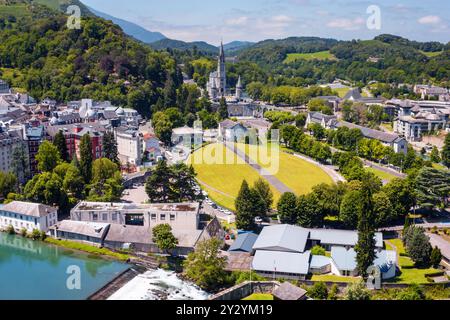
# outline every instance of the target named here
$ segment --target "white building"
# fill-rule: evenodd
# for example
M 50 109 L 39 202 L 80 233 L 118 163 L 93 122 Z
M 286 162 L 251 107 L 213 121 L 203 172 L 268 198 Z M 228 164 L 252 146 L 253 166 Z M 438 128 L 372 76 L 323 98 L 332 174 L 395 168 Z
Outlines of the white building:
M 227 119 L 220 123 L 219 124 L 219 139 L 223 139 L 224 141 L 235 142 L 243 142 L 246 136 L 248 136 L 248 131 L 249 131 L 243 124 Z
M 189 127 L 185 126 L 186 127 L 177 128 L 173 129 L 172 134 L 172 143 L 175 145 L 181 144 L 189 148 L 193 145 L 196 146 L 201 146 L 203 142 L 203 130 L 200 128 L 196 128 L 194 125 L 194 128 Z
M 125 128 L 121 127 L 116 129 L 116 138 L 118 150 L 118 157 L 122 164 L 130 164 L 138 166 L 141 165 L 143 156 L 143 138 L 141 133 L 137 130 L 130 128 Z
M 31 203 L 18 201 L 14 201 L 1 207 L 0 208 L 0 228 L 4 229 L 12 225 L 18 233 L 24 227 L 29 233 L 35 229 L 46 232 L 47 232 L 49 228 L 57 223 L 58 217 L 58 208 L 36 203 Z

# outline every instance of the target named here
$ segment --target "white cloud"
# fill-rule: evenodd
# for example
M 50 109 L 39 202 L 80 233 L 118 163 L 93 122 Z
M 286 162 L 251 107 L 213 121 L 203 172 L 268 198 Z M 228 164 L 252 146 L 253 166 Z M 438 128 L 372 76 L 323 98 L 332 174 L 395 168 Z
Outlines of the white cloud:
M 417 21 L 421 24 L 433 24 L 431 25 L 439 24 L 441 22 L 441 18 L 438 16 L 433 15 L 429 15 L 427 16 L 422 17 Z
M 331 21 L 327 23 L 327 26 L 331 28 L 335 28 L 347 30 L 358 30 L 361 26 L 365 24 L 365 20 L 359 17 L 359 18 L 352 19 L 342 18 L 331 20 Z
M 233 18 L 225 20 L 225 24 L 227 25 L 234 26 L 241 26 L 246 25 L 249 19 L 249 18 L 245 16 L 240 16 L 242 17 Z

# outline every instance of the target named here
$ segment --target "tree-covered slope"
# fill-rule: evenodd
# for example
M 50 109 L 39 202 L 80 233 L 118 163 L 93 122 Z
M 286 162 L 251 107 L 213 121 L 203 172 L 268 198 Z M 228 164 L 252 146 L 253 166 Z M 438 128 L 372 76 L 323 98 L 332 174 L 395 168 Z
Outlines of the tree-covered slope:
M 178 40 L 168 39 L 164 39 L 151 43 L 150 46 L 156 50 L 164 50 L 168 49 L 173 50 L 179 50 L 183 51 L 188 50 L 193 50 L 195 47 L 198 52 L 209 55 L 214 54 L 218 54 L 219 50 L 218 48 L 214 46 L 202 41 L 190 42 L 186 42 Z
M 149 115 L 151 106 L 162 96 L 166 81 L 178 87 L 182 80 L 174 59 L 167 53 L 156 52 L 127 36 L 116 24 L 96 17 L 83 17 L 80 30 L 71 30 L 66 27 L 67 16 L 47 7 L 23 1 L 10 5 L 0 4 L 0 12 L 9 11 L 8 18 L 0 18 L 0 71 L 12 75 L 7 80 L 15 86 L 23 88 L 37 99 L 48 97 L 61 101 L 66 101 L 84 98 L 92 98 L 98 100 L 109 100 L 115 104 L 126 105 L 138 109 L 142 114 Z M 21 5 L 20 14 L 14 15 L 13 6 Z

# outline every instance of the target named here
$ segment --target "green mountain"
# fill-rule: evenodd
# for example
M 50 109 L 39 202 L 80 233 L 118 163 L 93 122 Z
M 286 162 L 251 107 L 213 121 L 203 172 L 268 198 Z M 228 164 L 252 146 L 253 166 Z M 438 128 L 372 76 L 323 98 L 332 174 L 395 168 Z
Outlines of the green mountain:
M 175 61 L 169 54 L 156 52 L 125 34 L 120 27 L 109 21 L 93 16 L 83 16 L 80 30 L 67 29 L 67 16 L 48 7 L 29 1 L 0 2 L 0 12 L 5 13 L 6 18 L 0 17 L 0 77 L 5 79 L 15 87 L 22 88 L 38 99 L 48 97 L 61 101 L 76 100 L 89 97 L 98 100 L 108 100 L 117 105 L 125 105 L 137 109 L 144 115 L 150 115 L 152 106 L 162 97 L 167 82 L 171 88 L 176 87 L 183 81 Z
M 219 48 L 202 41 L 192 42 L 186 42 L 178 40 L 168 39 L 163 39 L 152 43 L 149 45 L 156 50 L 164 50 L 168 49 L 185 51 L 183 50 L 192 50 L 197 47 L 198 52 L 209 55 L 218 54 Z
M 93 16 L 93 14 L 81 1 L 77 0 L 33 0 L 31 2 L 43 5 L 57 11 L 65 12 L 67 11 L 67 7 L 71 5 L 77 5 L 81 10 L 82 15 L 85 16 Z

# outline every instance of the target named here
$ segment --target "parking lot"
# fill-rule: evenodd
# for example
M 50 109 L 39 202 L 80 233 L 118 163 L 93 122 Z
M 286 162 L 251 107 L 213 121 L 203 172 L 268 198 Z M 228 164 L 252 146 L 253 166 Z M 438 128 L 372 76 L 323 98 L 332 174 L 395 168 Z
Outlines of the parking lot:
M 149 200 L 148 196 L 145 191 L 145 186 L 143 185 L 136 185 L 129 189 L 125 189 L 122 197 L 121 200 L 125 202 L 136 203 L 144 203 L 148 201 Z

